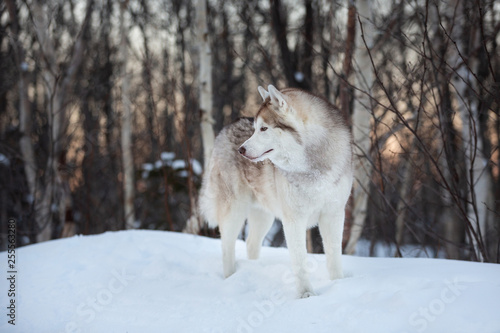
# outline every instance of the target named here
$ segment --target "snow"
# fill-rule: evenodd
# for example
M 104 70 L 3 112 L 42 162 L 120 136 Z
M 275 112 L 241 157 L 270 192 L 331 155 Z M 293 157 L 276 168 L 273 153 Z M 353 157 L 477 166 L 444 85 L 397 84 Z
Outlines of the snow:
M 4 155 L 0 153 L 0 164 L 2 164 L 8 167 L 9 165 L 10 167 L 10 161 L 7 156 Z
M 150 171 L 154 170 L 154 165 L 151 163 L 145 163 L 142 165 L 142 169 L 149 172 Z
M 170 161 L 174 159 L 175 157 L 175 153 L 173 152 L 162 152 L 160 156 L 161 159 L 166 161 Z
M 295 80 L 298 82 L 302 82 L 304 79 L 304 74 L 301 72 L 295 72 L 294 75 Z
M 154 165 L 155 168 L 157 169 L 161 169 L 163 166 L 163 161 L 161 160 L 157 160 Z
M 181 177 L 187 177 L 188 173 L 186 172 L 181 172 L 186 170 L 182 170 L 183 169 L 187 169 L 187 165 L 185 160 L 174 160 L 171 165 L 172 169 L 177 170 L 181 170 L 178 174 Z M 190 159 L 191 166 L 193 171 L 196 175 L 201 175 L 203 170 L 201 164 L 198 160 L 194 159 Z
M 178 159 L 173 161 L 171 166 L 173 170 L 185 169 L 186 167 L 186 162 L 183 160 Z
M 191 159 L 191 163 L 192 169 L 195 174 L 199 176 L 202 174 L 203 170 L 203 169 L 200 162 L 199 161 L 195 159 Z
M 155 161 L 155 163 L 146 163 L 142 164 L 142 171 L 141 175 L 142 179 L 147 179 L 151 171 L 160 169 L 165 165 L 170 167 L 177 172 L 177 176 L 185 178 L 188 177 L 188 171 L 186 170 L 187 166 L 186 161 L 178 159 L 174 161 L 175 153 L 163 152 L 162 151 L 160 160 Z M 198 160 L 194 159 L 190 159 L 192 170 L 196 175 L 201 176 L 203 169 L 202 165 Z
M 132 230 L 56 240 L 17 249 L 17 314 L 15 327 L 7 323 L 6 312 L 8 281 L 0 278 L 0 299 L 3 311 L 0 332 L 232 332 L 456 332 L 500 332 L 500 265 L 435 259 L 370 258 L 343 256 L 345 279 L 328 281 L 324 255 L 308 255 L 308 265 L 312 283 L 318 296 L 297 300 L 287 249 L 265 247 L 259 260 L 247 260 L 243 241 L 237 243 L 237 272 L 226 280 L 222 278 L 220 241 L 193 235 L 158 231 Z M 2 252 L 2 262 L 7 263 L 7 253 Z
M 179 171 L 177 172 L 177 176 L 183 178 L 187 178 L 189 175 L 188 171 L 184 170 Z

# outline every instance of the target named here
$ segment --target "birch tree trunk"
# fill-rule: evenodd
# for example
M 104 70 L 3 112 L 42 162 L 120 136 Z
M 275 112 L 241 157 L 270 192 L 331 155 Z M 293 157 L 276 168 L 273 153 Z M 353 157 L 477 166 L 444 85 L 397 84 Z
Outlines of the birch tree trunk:
M 371 136 L 371 121 L 373 108 L 370 98 L 374 80 L 372 67 L 368 52 L 373 44 L 373 32 L 374 28 L 371 22 L 373 13 L 372 4 L 369 0 L 357 0 L 357 7 L 358 20 L 356 34 L 356 51 L 354 57 L 357 68 L 355 75 L 354 84 L 360 91 L 356 90 L 355 95 L 354 108 L 352 118 L 352 129 L 354 145 L 353 149 L 354 155 L 353 163 L 355 180 L 353 186 L 353 196 L 354 200 L 353 209 L 353 222 L 351 227 L 350 236 L 345 251 L 348 254 L 353 254 L 363 229 L 366 218 L 369 193 L 372 171 L 372 165 L 370 160 Z
M 127 71 L 128 49 L 128 44 L 127 35 L 128 31 L 125 22 L 125 13 L 128 7 L 128 0 L 120 2 L 120 33 L 121 39 L 120 43 L 121 71 L 122 86 L 121 87 L 122 113 L 121 145 L 122 151 L 123 175 L 124 198 L 125 229 L 134 229 L 135 215 L 134 203 L 135 191 L 134 170 L 132 149 L 131 147 L 132 125 L 131 104 L 129 96 L 129 75 Z
M 214 145 L 214 136 L 213 125 L 214 121 L 212 115 L 213 102 L 212 81 L 212 57 L 207 22 L 206 11 L 207 5 L 206 0 L 198 0 L 197 5 L 197 13 L 196 17 L 200 67 L 199 72 L 200 98 L 199 102 L 201 115 L 201 123 L 200 121 L 204 156 L 204 164 L 206 170 Z
M 198 43 L 199 59 L 199 103 L 201 118 L 200 123 L 204 157 L 204 170 L 206 170 L 210 159 L 214 144 L 215 138 L 213 127 L 214 121 L 212 114 L 213 104 L 212 79 L 212 59 L 207 20 L 207 5 L 206 0 L 198 0 L 196 7 L 196 31 Z M 198 211 L 196 202 L 191 202 L 191 216 L 188 220 L 184 231 L 189 233 L 198 234 L 200 230 L 202 222 Z

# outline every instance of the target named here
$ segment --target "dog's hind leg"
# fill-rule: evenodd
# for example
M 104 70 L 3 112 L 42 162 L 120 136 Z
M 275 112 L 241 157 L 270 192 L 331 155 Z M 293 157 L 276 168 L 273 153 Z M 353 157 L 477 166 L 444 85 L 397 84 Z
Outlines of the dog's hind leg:
M 268 212 L 260 208 L 256 207 L 251 207 L 248 214 L 249 235 L 246 241 L 247 249 L 247 255 L 249 259 L 258 259 L 264 238 L 268 232 L 272 225 L 274 221 L 274 216 Z
M 239 209 L 238 205 L 233 205 L 228 214 L 219 222 L 219 226 L 221 237 L 223 260 L 223 265 L 224 277 L 226 278 L 233 274 L 236 270 L 235 263 L 235 244 L 243 225 L 246 217 L 246 212 Z
M 319 221 L 319 228 L 323 242 L 323 245 L 326 257 L 327 268 L 331 279 L 338 279 L 343 277 L 341 253 L 342 255 L 342 241 L 345 212 L 343 207 L 339 207 L 333 212 L 333 208 L 322 212 Z

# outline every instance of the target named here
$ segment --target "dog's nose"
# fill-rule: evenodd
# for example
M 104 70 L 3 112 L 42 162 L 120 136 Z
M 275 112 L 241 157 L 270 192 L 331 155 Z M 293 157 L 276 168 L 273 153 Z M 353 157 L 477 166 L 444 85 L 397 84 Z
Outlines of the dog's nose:
M 246 148 L 243 147 L 245 146 L 241 146 L 238 150 L 238 152 L 242 155 L 244 155 L 246 152 Z

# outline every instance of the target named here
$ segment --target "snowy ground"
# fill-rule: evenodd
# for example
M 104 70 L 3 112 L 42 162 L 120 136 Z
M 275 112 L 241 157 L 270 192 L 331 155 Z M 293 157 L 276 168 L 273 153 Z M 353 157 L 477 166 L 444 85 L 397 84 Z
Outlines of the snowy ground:
M 345 278 L 334 282 L 327 280 L 324 255 L 309 255 L 309 263 L 312 283 L 318 295 L 307 299 L 296 299 L 288 252 L 282 248 L 265 248 L 259 261 L 246 261 L 244 242 L 237 243 L 238 270 L 227 280 L 222 279 L 220 241 L 184 234 L 153 231 L 127 231 L 53 241 L 17 249 L 16 326 L 7 323 L 8 281 L 4 278 L 0 284 L 2 316 L 0 332 L 192 332 L 342 332 L 482 332 L 500 332 L 500 265 L 433 259 L 411 259 L 343 257 Z M 6 253 L 2 252 L 2 262 L 7 263 Z

